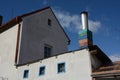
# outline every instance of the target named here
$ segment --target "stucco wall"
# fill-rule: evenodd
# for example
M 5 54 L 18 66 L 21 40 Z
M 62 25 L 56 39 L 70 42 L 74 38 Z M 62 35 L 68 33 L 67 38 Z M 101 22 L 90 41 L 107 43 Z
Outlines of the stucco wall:
M 41 61 L 30 64 L 29 64 L 22 66 L 18 67 L 18 79 L 21 80 L 92 80 L 91 75 L 91 67 L 90 54 L 87 49 L 85 49 L 83 50 L 77 51 L 63 54 L 61 55 L 52 57 L 47 59 L 41 60 Z M 57 71 L 57 64 L 63 62 L 65 63 L 65 67 L 66 67 L 65 73 L 62 73 L 58 74 Z M 45 71 L 45 75 L 41 76 L 39 76 L 39 69 L 41 66 L 45 66 L 46 67 Z M 24 79 L 23 76 L 24 70 L 29 70 L 29 75 L 27 79 Z
M 0 79 L 9 80 L 16 80 L 16 75 L 18 74 L 16 74 L 15 59 L 16 44 L 17 39 L 18 25 L 15 25 L 15 26 L 1 33 L 0 34 Z
M 65 52 L 67 51 L 68 40 L 65 35 L 63 31 L 60 27 L 60 26 L 57 21 L 50 9 L 47 9 L 43 11 L 37 13 L 23 18 L 22 32 L 21 43 L 20 51 L 19 64 L 28 63 L 26 62 L 34 61 L 38 59 L 40 59 L 44 57 L 44 45 L 47 44 L 51 46 L 52 46 L 52 55 L 53 55 Z M 51 19 L 52 23 L 52 24 L 50 27 L 47 23 L 48 19 Z

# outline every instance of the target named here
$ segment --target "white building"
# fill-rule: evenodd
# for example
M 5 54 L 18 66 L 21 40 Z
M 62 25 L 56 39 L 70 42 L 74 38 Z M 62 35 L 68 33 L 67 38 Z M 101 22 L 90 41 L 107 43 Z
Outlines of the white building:
M 92 37 L 91 35 L 90 38 L 81 38 L 79 42 L 82 47 L 78 50 L 76 50 L 68 52 L 67 48 L 68 44 L 69 46 L 70 40 L 61 26 L 53 12 L 51 8 L 47 7 L 42 9 L 16 17 L 8 22 L 0 26 L 0 80 L 52 80 L 94 80 L 102 80 L 107 77 L 108 78 L 113 80 L 114 76 L 116 78 L 120 77 L 120 65 L 117 61 L 114 65 L 110 59 L 95 45 L 94 46 L 91 39 Z M 85 21 L 83 21 L 84 28 L 83 32 L 89 36 L 88 32 L 93 33 L 87 29 L 88 25 L 86 27 L 87 21 L 86 12 L 83 12 L 83 19 L 85 19 Z M 115 68 L 117 64 L 117 68 L 115 70 L 114 66 Z M 110 70 L 111 72 L 112 73 L 108 74 Z M 82 34 L 84 33 L 79 33 Z

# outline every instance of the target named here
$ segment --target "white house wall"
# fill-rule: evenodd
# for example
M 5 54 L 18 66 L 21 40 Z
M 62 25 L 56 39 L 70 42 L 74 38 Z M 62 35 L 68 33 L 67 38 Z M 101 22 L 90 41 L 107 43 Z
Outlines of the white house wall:
M 47 59 L 41 60 L 41 61 L 30 64 L 25 65 L 23 66 L 19 66 L 18 69 L 18 80 L 92 80 L 91 73 L 91 67 L 90 54 L 88 50 L 86 49 L 82 50 L 81 50 L 73 52 L 67 53 L 60 55 L 51 57 Z M 62 63 L 63 61 L 65 64 L 65 73 L 58 73 L 57 70 L 57 65 L 58 63 Z M 39 69 L 41 66 L 45 66 L 46 67 L 45 71 L 45 75 L 41 76 L 39 76 Z M 25 79 L 23 78 L 24 70 L 29 70 L 29 75 L 27 79 Z
M 59 24 L 56 19 L 51 10 L 52 9 L 46 9 L 46 10 L 39 12 L 23 18 L 22 32 L 21 43 L 19 59 L 19 64 L 21 64 L 37 60 L 43 58 L 44 58 L 44 45 L 47 44 L 51 46 L 52 46 L 52 55 L 53 55 L 65 52 L 67 51 L 68 39 L 65 35 Z M 52 23 L 52 24 L 50 27 L 47 23 L 48 19 L 51 19 Z
M 16 51 L 15 53 L 16 49 L 17 37 L 18 29 L 18 25 L 15 25 L 15 26 L 1 33 L 0 34 L 0 80 L 16 80 L 16 75 L 18 74 L 16 74 L 15 59 L 15 55 Z

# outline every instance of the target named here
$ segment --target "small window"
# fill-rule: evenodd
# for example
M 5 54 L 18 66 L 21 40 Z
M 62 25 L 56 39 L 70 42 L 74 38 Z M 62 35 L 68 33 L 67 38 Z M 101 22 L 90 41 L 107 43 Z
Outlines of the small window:
M 62 73 L 65 72 L 65 63 L 59 63 L 58 66 L 58 73 Z
M 24 73 L 23 78 L 28 78 L 29 70 L 24 70 Z
M 41 67 L 40 66 L 39 72 L 39 76 L 40 76 L 45 74 L 45 66 Z
M 49 45 L 45 45 L 44 48 L 44 58 L 47 58 L 51 56 L 52 51 L 52 47 Z
M 51 19 L 48 19 L 48 25 L 51 26 L 52 24 L 52 23 Z

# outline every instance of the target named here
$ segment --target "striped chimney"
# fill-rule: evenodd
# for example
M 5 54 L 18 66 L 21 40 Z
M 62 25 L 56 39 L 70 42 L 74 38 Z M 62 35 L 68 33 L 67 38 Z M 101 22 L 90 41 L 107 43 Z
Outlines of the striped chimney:
M 82 30 L 78 33 L 79 35 L 79 46 L 82 47 L 87 47 L 92 45 L 93 44 L 92 37 L 92 33 L 89 29 L 88 22 L 88 13 L 86 11 L 82 11 L 84 12 L 81 12 L 81 16 L 82 26 Z

